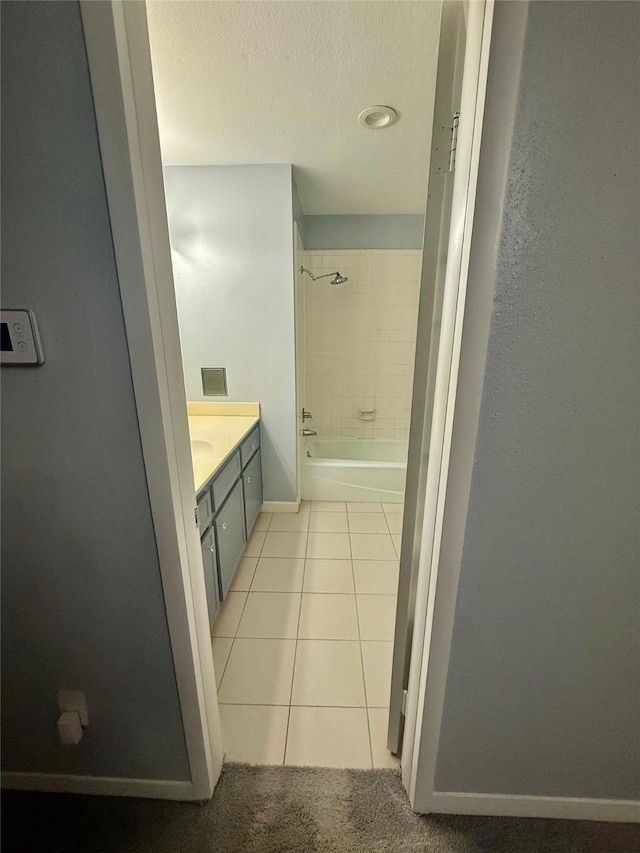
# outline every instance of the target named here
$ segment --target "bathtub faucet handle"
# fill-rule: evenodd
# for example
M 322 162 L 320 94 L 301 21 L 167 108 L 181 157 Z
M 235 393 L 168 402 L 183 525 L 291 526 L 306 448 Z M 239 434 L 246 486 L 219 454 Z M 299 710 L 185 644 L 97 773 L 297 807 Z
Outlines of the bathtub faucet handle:
M 312 414 L 304 408 L 302 410 L 302 418 L 303 422 L 309 419 L 312 419 Z

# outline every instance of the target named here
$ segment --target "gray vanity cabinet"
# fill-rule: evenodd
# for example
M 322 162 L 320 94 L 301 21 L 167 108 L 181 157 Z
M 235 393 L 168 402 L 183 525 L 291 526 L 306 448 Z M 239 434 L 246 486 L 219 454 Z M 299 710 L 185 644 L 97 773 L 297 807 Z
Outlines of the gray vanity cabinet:
M 262 490 L 260 432 L 257 425 L 227 459 L 222 467 L 198 493 L 197 502 L 210 624 L 212 626 L 222 601 L 226 596 L 243 553 L 245 544 L 253 529 L 262 505 Z
M 219 601 L 216 551 L 214 530 L 211 527 L 202 538 L 201 543 L 204 573 L 209 619 L 210 628 L 212 629 L 219 607 Z
M 261 453 L 259 449 L 248 463 L 243 471 L 242 476 L 244 496 L 246 527 L 247 538 L 250 535 L 261 508 L 262 502 Z
M 242 487 L 242 482 L 238 480 L 226 500 L 223 506 L 216 515 L 215 522 L 221 599 L 225 598 L 243 552 L 246 540 L 245 516 Z

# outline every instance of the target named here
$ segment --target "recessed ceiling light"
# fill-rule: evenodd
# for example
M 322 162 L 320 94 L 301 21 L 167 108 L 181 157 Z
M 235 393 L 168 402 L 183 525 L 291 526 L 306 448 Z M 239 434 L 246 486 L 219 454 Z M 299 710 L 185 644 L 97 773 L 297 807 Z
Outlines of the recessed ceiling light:
M 387 128 L 395 124 L 398 118 L 397 112 L 391 107 L 382 105 L 376 105 L 363 110 L 358 117 L 359 123 L 364 127 L 370 129 L 382 129 Z

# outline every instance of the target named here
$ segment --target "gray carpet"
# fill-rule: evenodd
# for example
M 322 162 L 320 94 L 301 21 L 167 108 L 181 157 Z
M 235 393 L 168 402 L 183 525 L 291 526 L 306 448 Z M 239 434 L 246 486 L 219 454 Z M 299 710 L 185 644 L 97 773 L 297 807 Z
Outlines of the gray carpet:
M 202 805 L 116 798 L 4 792 L 2 816 L 3 853 L 17 851 L 81 853 L 315 853 L 476 853 L 637 853 L 640 849 L 640 825 L 551 820 L 449 816 L 416 816 L 410 811 L 398 772 L 390 770 L 366 771 L 279 767 L 255 767 L 227 764 L 213 799 Z

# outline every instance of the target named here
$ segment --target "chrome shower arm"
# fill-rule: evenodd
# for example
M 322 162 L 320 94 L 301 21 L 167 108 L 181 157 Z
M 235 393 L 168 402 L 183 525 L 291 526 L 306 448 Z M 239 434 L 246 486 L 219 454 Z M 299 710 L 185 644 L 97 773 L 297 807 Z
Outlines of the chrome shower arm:
M 301 273 L 307 273 L 311 277 L 313 281 L 333 276 L 334 280 L 330 283 L 333 285 L 342 284 L 349 280 L 347 277 L 341 275 L 339 271 L 332 272 L 325 274 L 319 275 L 315 275 L 308 269 L 301 265 L 300 270 Z
M 317 276 L 315 275 L 308 269 L 301 265 L 300 270 L 301 273 L 306 273 L 315 281 L 323 278 L 338 275 L 337 271 Z

